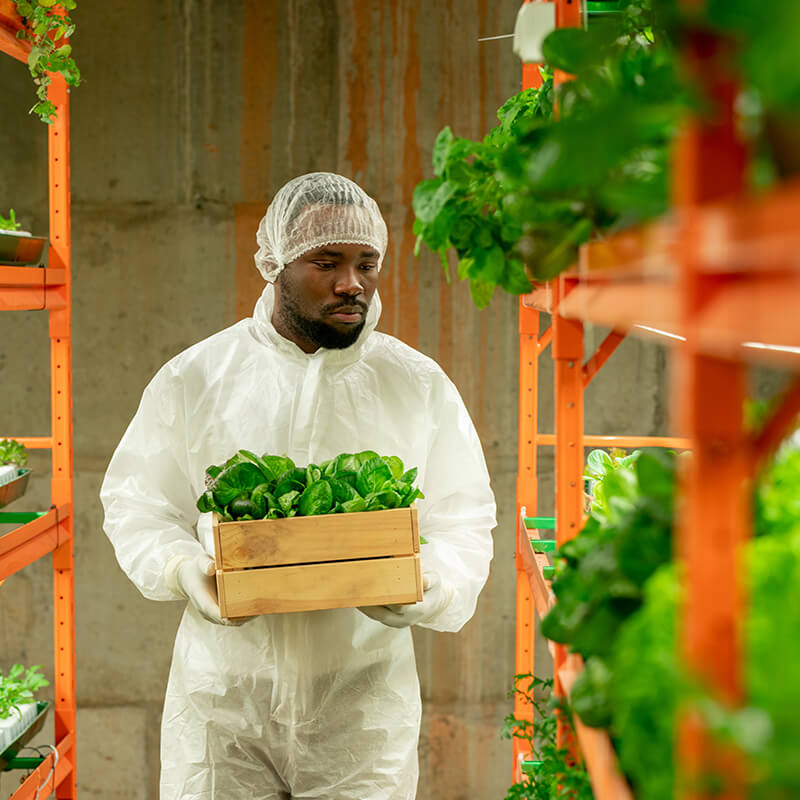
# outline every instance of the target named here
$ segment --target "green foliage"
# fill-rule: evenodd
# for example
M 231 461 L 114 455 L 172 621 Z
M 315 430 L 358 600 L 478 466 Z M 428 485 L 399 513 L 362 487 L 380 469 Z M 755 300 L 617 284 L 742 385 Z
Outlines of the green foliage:
M 648 581 L 645 606 L 624 625 L 615 648 L 612 733 L 616 741 L 621 765 L 634 784 L 636 797 L 645 800 L 672 800 L 675 784 L 673 765 L 676 717 L 680 708 L 692 701 L 718 739 L 733 743 L 750 757 L 747 774 L 751 783 L 747 796 L 759 800 L 786 800 L 800 796 L 800 766 L 796 754 L 800 731 L 797 709 L 800 705 L 800 684 L 790 667 L 800 658 L 800 519 L 792 531 L 776 532 L 748 543 L 745 556 L 749 610 L 745 624 L 746 683 L 747 707 L 733 710 L 718 701 L 690 680 L 677 660 L 677 620 L 681 591 L 674 566 L 662 569 Z M 724 782 L 724 776 L 715 776 L 716 782 Z
M 800 452 L 795 440 L 784 445 L 760 478 L 755 493 L 754 520 L 758 537 L 748 544 L 744 554 L 749 612 L 744 623 L 748 706 L 732 710 L 717 700 L 684 668 L 678 658 L 677 622 L 681 595 L 678 571 L 661 545 L 668 540 L 673 505 L 674 471 L 643 452 L 635 463 L 635 482 L 623 477 L 631 466 L 612 467 L 610 457 L 591 454 L 586 471 L 598 475 L 606 491 L 606 506 L 592 508 L 588 537 L 583 532 L 560 552 L 567 560 L 562 577 L 569 592 L 585 592 L 591 608 L 576 610 L 575 599 L 563 591 L 556 608 L 565 600 L 567 613 L 560 625 L 566 642 L 583 644 L 587 667 L 572 688 L 573 709 L 586 724 L 609 728 L 622 768 L 633 785 L 635 797 L 645 800 L 672 800 L 676 791 L 674 748 L 677 715 L 685 706 L 695 706 L 716 738 L 732 743 L 748 755 L 749 797 L 759 800 L 782 800 L 800 796 L 800 763 L 795 756 L 800 727 L 796 711 L 800 704 L 800 684 L 788 666 L 800 660 L 800 509 L 796 501 Z M 616 593 L 612 585 L 624 577 L 638 588 L 638 609 L 621 620 L 610 613 L 597 580 L 598 574 L 605 574 L 611 597 Z M 662 528 L 659 547 L 653 548 L 647 525 L 640 526 L 641 552 L 620 546 L 631 532 L 627 525 L 635 509 L 645 507 Z M 584 628 L 592 623 L 600 626 L 607 641 L 586 636 Z M 706 775 L 704 779 L 724 788 L 725 775 Z M 592 525 L 592 519 L 602 520 L 603 529 Z
M 78 86 L 81 80 L 80 72 L 73 58 L 71 45 L 66 42 L 76 30 L 68 13 L 78 6 L 74 0 L 15 0 L 17 11 L 23 19 L 26 27 L 16 35 L 32 44 L 28 59 L 28 67 L 37 88 L 36 93 L 38 100 L 29 111 L 39 116 L 42 121 L 50 124 L 56 115 L 56 107 L 48 98 L 47 89 L 51 82 L 50 73 L 60 73 L 69 86 Z
M 27 464 L 27 452 L 24 446 L 14 439 L 0 439 L 0 464 L 4 465 L 9 464 L 14 464 L 21 468 Z
M 644 582 L 661 566 L 671 560 L 675 454 L 655 450 L 637 452 L 625 457 L 589 456 L 587 471 L 597 476 L 589 518 L 580 534 L 559 549 L 552 589 L 558 601 L 542 621 L 541 632 L 551 640 L 567 644 L 586 659 L 587 668 L 578 678 L 573 689 L 575 711 L 588 726 L 607 727 L 611 718 L 611 663 L 619 630 L 625 621 L 642 606 Z
M 42 669 L 41 665 L 32 666 L 26 670 L 22 664 L 14 664 L 4 678 L 0 672 L 0 719 L 6 719 L 11 716 L 12 710 L 16 709 L 19 713 L 19 706 L 26 703 L 32 702 L 35 692 L 41 688 L 49 685 L 49 681 L 38 672 Z
M 525 776 L 521 782 L 513 784 L 507 791 L 506 800 L 555 800 L 563 798 L 573 800 L 591 800 L 593 796 L 587 772 L 583 763 L 574 764 L 567 749 L 558 748 L 556 734 L 558 712 L 568 729 L 572 731 L 572 721 L 570 709 L 565 702 L 552 696 L 553 680 L 543 680 L 528 674 L 515 675 L 515 687 L 508 696 L 520 695 L 524 702 L 532 706 L 534 713 L 533 722 L 518 718 L 512 713 L 505 718 L 502 734 L 504 738 L 517 738 L 526 742 L 533 759 L 540 762 L 535 774 Z
M 4 230 L 11 231 L 18 230 L 21 226 L 16 220 L 15 212 L 14 209 L 10 209 L 8 218 L 6 219 L 0 213 L 0 230 Z
M 415 228 L 419 241 L 440 254 L 449 280 L 448 251 L 454 249 L 458 258 L 458 277 L 469 279 L 474 301 L 481 308 L 488 303 L 496 286 L 516 295 L 530 290 L 530 281 L 551 279 L 576 261 L 578 247 L 595 235 L 654 217 L 666 210 L 668 194 L 666 165 L 670 141 L 678 126 L 687 102 L 676 74 L 674 53 L 665 38 L 654 36 L 655 22 L 648 0 L 629 0 L 625 11 L 587 29 L 559 29 L 550 34 L 543 45 L 548 64 L 541 89 L 525 91 L 507 101 L 498 113 L 499 124 L 480 143 L 456 137 L 446 128 L 438 135 L 433 152 L 434 179 L 420 183 L 414 194 Z M 566 70 L 576 76 L 554 93 L 551 68 Z M 552 111 L 556 99 L 560 109 L 557 119 Z
M 212 465 L 206 470 L 207 488 L 196 504 L 201 513 L 215 511 L 226 521 L 278 518 L 381 510 L 406 507 L 425 496 L 414 486 L 417 476 L 417 468 L 406 471 L 401 460 L 397 456 L 382 457 L 370 450 L 354 454 L 344 453 L 319 465 L 312 464 L 299 469 L 289 457 L 266 454 L 259 456 L 247 450 L 240 450 L 223 465 Z
M 796 528 L 800 519 L 800 448 L 796 445 L 789 445 L 781 448 L 768 468 L 759 479 L 754 495 L 755 519 L 755 536 L 785 533 Z

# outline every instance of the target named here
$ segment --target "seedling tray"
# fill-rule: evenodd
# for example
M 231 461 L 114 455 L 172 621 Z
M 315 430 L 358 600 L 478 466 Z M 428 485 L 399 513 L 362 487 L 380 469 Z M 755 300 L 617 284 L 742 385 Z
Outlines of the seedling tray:
M 6 771 L 14 768 L 14 760 L 21 749 L 29 743 L 32 738 L 40 732 L 44 724 L 46 715 L 50 705 L 50 703 L 42 701 L 37 701 L 37 714 L 30 724 L 0 755 L 0 770 Z
M 416 506 L 401 509 L 241 522 L 223 522 L 215 514 L 214 525 L 217 588 L 221 614 L 228 618 L 265 614 L 391 604 L 410 604 L 422 600 L 422 583 L 419 552 L 420 547 Z
M 18 472 L 18 477 L 0 486 L 0 508 L 4 507 L 13 501 L 23 496 L 26 490 L 31 470 L 20 468 Z
M 42 237 L 16 235 L 0 230 L 0 264 L 14 266 L 40 266 L 42 262 L 42 256 L 47 239 Z

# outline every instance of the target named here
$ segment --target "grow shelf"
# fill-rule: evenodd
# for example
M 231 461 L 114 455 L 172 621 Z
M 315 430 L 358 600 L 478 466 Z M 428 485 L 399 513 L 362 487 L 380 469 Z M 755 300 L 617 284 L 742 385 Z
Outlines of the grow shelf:
M 0 264 L 11 266 L 41 266 L 44 250 L 48 238 L 42 237 L 15 234 L 0 230 Z
M 17 477 L 4 484 L 0 485 L 0 508 L 2 508 L 24 495 L 29 481 L 31 470 L 26 468 L 19 468 Z
M 531 536 L 531 530 L 535 530 L 529 523 L 538 524 L 541 519 L 547 519 L 547 525 L 551 522 L 553 518 L 535 518 L 527 517 L 524 506 L 520 514 L 518 530 L 519 548 L 522 557 L 524 568 L 528 578 L 536 610 L 540 618 L 546 614 L 552 605 L 554 599 L 550 587 L 551 569 L 546 552 L 536 552 L 549 546 L 553 540 L 543 539 L 537 536 Z M 540 529 L 548 529 L 543 524 Z M 547 546 L 542 542 L 548 542 Z
M 26 61 L 30 50 L 30 44 L 17 38 L 17 32 L 24 28 L 22 19 L 17 13 L 15 3 L 10 0 L 0 0 L 0 50 L 21 61 Z
M 26 514 L 0 513 L 0 524 L 23 522 L 19 527 L 0 537 L 0 580 L 4 580 L 21 569 L 54 550 L 70 538 L 69 528 L 64 524 L 70 517 L 71 511 L 70 506 L 63 506 L 44 512 L 34 512 Z
M 610 738 L 606 732 L 584 725 L 577 715 L 573 714 L 574 725 L 583 758 L 587 768 L 596 800 L 633 800 L 633 796 L 629 787 L 619 770 L 615 751 L 612 746 Z M 579 655 L 570 654 L 559 672 L 561 684 L 568 698 L 577 677 L 583 668 L 583 662 Z
M 75 734 L 71 732 L 58 741 L 55 747 L 57 755 L 53 754 L 46 757 L 39 766 L 34 768 L 30 775 L 24 780 L 12 796 L 13 800 L 35 800 L 47 797 L 69 777 L 73 777 L 73 765 L 69 759 L 74 744 Z
M 36 715 L 22 733 L 0 753 L 0 770 L 4 771 L 17 768 L 28 768 L 32 766 L 38 766 L 44 759 L 36 759 L 36 765 L 28 763 L 33 759 L 19 759 L 25 764 L 15 764 L 19 751 L 29 743 L 33 737 L 40 732 L 43 726 L 50 703 L 43 701 L 38 701 Z
M 47 127 L 47 175 L 49 215 L 46 268 L 22 265 L 20 261 L 39 263 L 42 255 L 22 254 L 18 250 L 32 243 L 13 236 L 13 254 L 3 256 L 11 265 L 0 263 L 0 310 L 43 310 L 47 312 L 50 344 L 49 358 L 40 365 L 41 373 L 49 377 L 51 422 L 48 437 L 16 437 L 23 445 L 49 449 L 51 456 L 50 504 L 48 511 L 29 513 L 0 512 L 0 524 L 19 526 L 0 537 L 0 582 L 45 555 L 52 570 L 54 732 L 56 753 L 43 760 L 11 795 L 12 800 L 30 800 L 48 796 L 57 788 L 61 800 L 74 800 L 77 794 L 75 763 L 75 733 L 76 715 L 74 593 L 73 478 L 71 275 L 69 91 L 63 76 L 54 73 L 46 95 L 56 108 L 56 116 Z M 0 50 L 26 63 L 31 47 L 16 36 L 24 27 L 13 0 L 0 0 Z
M 800 328 L 796 324 L 796 295 L 800 288 L 800 235 L 796 210 L 800 203 L 800 180 L 783 184 L 762 196 L 702 206 L 683 218 L 678 215 L 583 246 L 577 266 L 558 277 L 558 313 L 565 318 L 595 323 L 641 336 L 656 335 L 675 340 L 685 340 L 687 311 L 679 261 L 687 255 L 681 248 L 690 247 L 699 273 L 716 282 L 707 302 L 692 315 L 691 330 L 701 351 L 713 356 L 788 362 L 796 367 L 800 353 Z M 522 299 L 526 307 L 550 313 L 554 312 L 554 289 L 550 285 L 537 288 Z

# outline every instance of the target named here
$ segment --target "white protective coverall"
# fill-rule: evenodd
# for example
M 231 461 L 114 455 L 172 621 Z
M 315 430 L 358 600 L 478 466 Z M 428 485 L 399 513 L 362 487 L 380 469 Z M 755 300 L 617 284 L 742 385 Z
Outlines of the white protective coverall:
M 121 567 L 146 597 L 157 600 L 181 599 L 165 583 L 164 566 L 178 555 L 214 554 L 209 515 L 201 515 L 196 507 L 208 465 L 222 463 L 240 448 L 290 456 L 297 464 L 318 463 L 341 453 L 372 449 L 384 455 L 398 455 L 408 468 L 417 466 L 425 500 L 418 501 L 423 572 L 435 572 L 454 590 L 447 608 L 424 626 L 441 631 L 458 631 L 472 615 L 489 570 L 496 509 L 478 436 L 457 390 L 435 362 L 392 337 L 375 332 L 381 305 L 376 292 L 362 333 L 351 347 L 308 354 L 276 332 L 271 322 L 274 290 L 268 283 L 251 317 L 193 346 L 168 362 L 147 386 L 137 412 L 112 459 L 100 494 L 106 511 L 105 527 Z M 416 793 L 420 697 L 410 628 L 390 628 L 352 608 L 259 616 L 238 627 L 215 625 L 202 618 L 190 602 L 186 609 L 176 638 L 162 722 L 161 800 L 263 800 L 289 797 L 334 800 L 410 800 Z

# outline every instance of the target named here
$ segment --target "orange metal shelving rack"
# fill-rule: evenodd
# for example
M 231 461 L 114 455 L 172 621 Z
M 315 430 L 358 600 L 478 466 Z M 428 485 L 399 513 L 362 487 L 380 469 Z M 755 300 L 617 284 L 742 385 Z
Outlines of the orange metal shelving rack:
M 28 448 L 50 449 L 52 457 L 51 507 L 45 514 L 0 537 L 0 582 L 36 560 L 52 552 L 54 612 L 54 641 L 55 747 L 59 756 L 50 755 L 28 775 L 12 796 L 13 800 L 27 800 L 47 796 L 54 790 L 57 798 L 76 798 L 75 733 L 76 713 L 73 522 L 73 477 L 71 317 L 69 123 L 69 92 L 61 76 L 53 76 L 49 94 L 57 109 L 57 118 L 48 128 L 49 196 L 49 235 L 48 269 L 0 265 L 0 310 L 43 310 L 49 314 L 51 397 L 51 435 L 44 437 L 15 436 L 13 431 L 0 431 L 0 435 L 18 439 Z M 0 0 L 0 51 L 25 62 L 30 46 L 15 37 L 22 23 L 11 0 Z
M 684 58 L 695 79 L 715 100 L 721 113 L 714 125 L 692 120 L 680 136 L 673 178 L 675 204 L 669 219 L 583 247 L 577 267 L 520 299 L 520 369 L 516 672 L 533 672 L 534 610 L 543 615 L 553 600 L 544 572 L 545 557 L 533 552 L 524 517 L 537 509 L 536 458 L 538 446 L 555 444 L 557 545 L 576 536 L 583 519 L 583 455 L 585 446 L 667 446 L 692 449 L 693 456 L 681 477 L 682 511 L 678 521 L 677 548 L 686 570 L 686 598 L 682 624 L 682 651 L 688 663 L 725 697 L 735 702 L 742 699 L 740 625 L 746 602 L 739 577 L 739 557 L 751 529 L 748 487 L 757 468 L 782 439 L 800 409 L 800 332 L 796 310 L 800 296 L 800 182 L 783 184 L 759 199 L 745 194 L 746 155 L 734 123 L 735 81 L 721 69 L 716 44 L 707 37 L 690 38 Z M 674 384 L 672 394 L 686 438 L 596 437 L 583 434 L 583 390 L 627 333 L 664 335 L 673 343 Z M 771 418 L 756 435 L 746 431 L 742 417 L 748 363 L 763 358 L 793 370 L 796 378 Z M 599 800 L 630 798 L 630 791 L 618 772 L 608 736 L 577 724 L 578 741 Z M 681 769 L 690 775 L 715 763 L 730 764 L 731 754 L 720 753 L 704 738 L 703 731 L 684 721 L 678 752 Z M 537 432 L 538 358 L 549 344 L 553 347 L 556 436 Z M 551 643 L 557 692 L 567 692 L 582 664 Z M 613 329 L 596 353 L 584 364 L 584 322 L 603 325 Z M 578 0 L 555 0 L 557 26 L 580 24 Z M 536 85 L 538 74 L 534 65 L 524 65 L 523 88 Z M 539 312 L 552 314 L 551 326 L 540 335 Z M 514 748 L 514 776 L 518 780 L 521 751 Z M 735 785 L 722 798 L 729 800 L 743 796 Z M 531 712 L 518 701 L 515 714 L 529 717 Z

